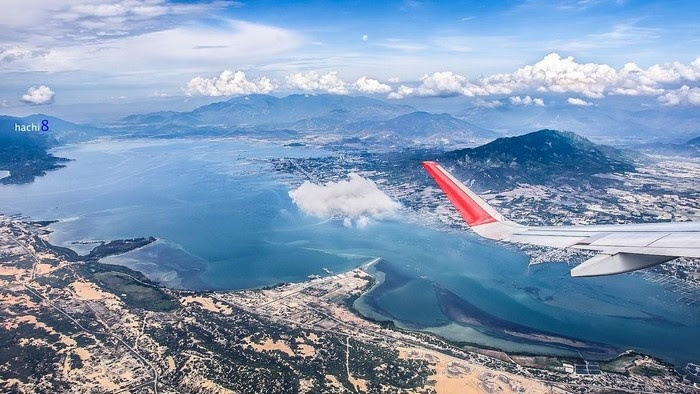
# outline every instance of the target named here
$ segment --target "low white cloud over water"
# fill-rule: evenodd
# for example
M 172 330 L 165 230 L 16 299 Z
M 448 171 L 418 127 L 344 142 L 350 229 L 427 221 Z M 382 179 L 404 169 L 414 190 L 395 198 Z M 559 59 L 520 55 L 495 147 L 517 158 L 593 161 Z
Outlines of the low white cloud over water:
M 306 181 L 296 189 L 290 191 L 289 195 L 297 206 L 307 214 L 322 218 L 342 217 L 346 226 L 365 227 L 373 221 L 394 215 L 400 209 L 400 204 L 392 199 L 377 187 L 376 183 L 355 173 L 350 173 L 348 179 L 324 184 L 316 184 Z

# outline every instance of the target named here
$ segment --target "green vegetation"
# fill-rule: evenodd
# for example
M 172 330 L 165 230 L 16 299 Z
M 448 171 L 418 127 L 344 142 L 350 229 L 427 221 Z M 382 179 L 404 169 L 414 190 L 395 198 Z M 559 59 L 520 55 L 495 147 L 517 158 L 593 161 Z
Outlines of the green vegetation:
M 104 257 L 121 254 L 140 248 L 156 241 L 155 237 L 149 237 L 145 238 L 136 238 L 132 239 L 116 240 L 101 244 L 93 249 L 83 260 L 97 260 Z
M 673 375 L 673 371 L 671 366 L 664 363 L 663 361 L 633 352 L 626 352 L 618 357 L 600 364 L 600 368 L 604 371 L 628 375 L 639 375 L 649 377 L 655 377 L 669 375 Z
M 36 176 L 44 175 L 48 171 L 64 167 L 63 163 L 69 159 L 56 157 L 46 152 L 56 142 L 44 133 L 34 132 L 19 132 L 14 130 L 15 123 L 22 124 L 27 123 L 19 118 L 0 116 L 0 170 L 10 171 L 10 176 L 0 179 L 0 184 L 20 184 L 32 182 Z
M 654 377 L 663 376 L 667 374 L 666 370 L 657 366 L 645 364 L 631 368 L 629 369 L 630 373 L 643 376 L 650 377 Z
M 628 374 L 628 368 L 629 368 L 635 365 L 634 362 L 638 356 L 636 353 L 626 353 L 606 362 L 600 364 L 601 370 L 608 372 L 623 374 Z
M 511 357 L 518 365 L 534 368 L 541 369 L 545 369 L 557 371 L 564 366 L 561 360 L 555 357 L 541 356 L 519 356 L 512 355 Z
M 125 267 L 96 263 L 89 263 L 81 266 L 80 270 L 83 275 L 92 280 L 102 287 L 120 297 L 127 305 L 138 308 L 154 311 L 171 311 L 179 308 L 179 303 L 167 294 L 159 287 L 145 278 L 142 274 Z
M 431 372 L 431 366 L 424 360 L 405 360 L 399 358 L 398 351 L 384 348 L 371 344 L 350 340 L 350 352 L 351 360 L 350 369 L 353 376 L 368 380 L 378 393 L 381 389 L 380 382 L 403 389 L 410 389 L 420 387 L 427 383 L 427 379 Z
M 641 156 L 633 157 L 627 152 L 603 145 L 596 144 L 574 133 L 546 129 L 519 136 L 499 138 L 487 144 L 474 148 L 469 148 L 448 152 L 439 157 L 439 161 L 445 165 L 455 165 L 456 175 L 467 175 L 471 179 L 476 180 L 479 185 L 502 189 L 514 186 L 520 182 L 536 184 L 567 184 L 586 182 L 592 183 L 603 182 L 599 177 L 592 177 L 596 174 L 627 172 L 635 171 L 635 160 L 641 159 Z
M 82 256 L 69 248 L 53 245 L 43 240 L 37 236 L 33 237 L 37 244 L 50 250 L 69 261 L 74 262 L 84 261 L 89 262 L 95 262 L 102 258 L 114 255 L 122 254 L 142 247 L 156 241 L 155 237 L 147 237 L 109 241 L 105 243 L 104 242 L 92 249 L 89 254 Z M 131 274 L 136 274 L 136 271 L 129 270 Z

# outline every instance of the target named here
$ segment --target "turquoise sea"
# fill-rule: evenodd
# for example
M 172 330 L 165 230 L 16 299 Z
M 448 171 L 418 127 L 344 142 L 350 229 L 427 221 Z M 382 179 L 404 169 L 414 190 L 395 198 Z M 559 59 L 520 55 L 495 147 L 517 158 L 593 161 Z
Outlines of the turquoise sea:
M 355 302 L 356 309 L 371 318 L 392 321 L 402 327 L 433 332 L 453 340 L 521 352 L 605 357 L 630 348 L 658 356 L 677 364 L 700 361 L 700 307 L 677 302 L 679 295 L 666 286 L 649 282 L 636 275 L 572 279 L 566 264 L 528 265 L 527 256 L 515 249 L 480 240 L 467 232 L 462 233 L 435 228 L 402 217 L 380 221 L 361 229 L 345 227 L 340 219 L 324 220 L 307 216 L 298 210 L 287 193 L 299 181 L 273 171 L 268 158 L 326 156 L 334 153 L 302 147 L 287 147 L 248 141 L 221 139 L 217 140 L 105 140 L 59 148 L 54 154 L 73 159 L 65 168 L 47 174 L 28 185 L 0 186 L 0 213 L 18 213 L 35 220 L 61 220 L 52 225 L 51 242 L 83 252 L 94 246 L 91 241 L 155 235 L 159 241 L 139 250 L 104 260 L 133 267 L 170 286 L 194 289 L 246 289 L 290 281 L 305 281 L 308 275 L 349 270 L 379 256 L 382 260 L 373 267 L 378 281 L 374 289 Z

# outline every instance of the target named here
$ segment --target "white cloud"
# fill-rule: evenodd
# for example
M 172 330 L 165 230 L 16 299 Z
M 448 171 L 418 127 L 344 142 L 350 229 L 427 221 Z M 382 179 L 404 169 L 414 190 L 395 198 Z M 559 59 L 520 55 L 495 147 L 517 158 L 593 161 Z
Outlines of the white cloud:
M 430 75 L 426 74 L 421 79 L 421 85 L 415 89 L 415 93 L 421 96 L 442 96 L 461 95 L 470 96 L 486 94 L 482 89 L 468 81 L 464 76 L 448 71 L 436 72 Z
M 560 93 L 569 92 L 576 92 L 588 97 L 602 97 L 607 87 L 616 80 L 616 70 L 609 65 L 590 63 L 582 64 L 575 62 L 573 57 L 562 58 L 558 53 L 551 53 L 535 64 L 525 66 L 509 74 L 497 74 L 481 79 L 480 84 L 491 93 L 501 93 L 508 94 L 515 91 L 537 90 Z
M 400 78 L 396 77 L 390 77 L 389 79 L 388 77 L 388 82 L 391 83 L 397 83 L 401 82 Z
M 578 98 L 569 97 L 567 100 L 568 103 L 575 106 L 592 106 L 593 104 L 592 102 L 586 101 L 582 99 Z
M 665 105 L 671 106 L 682 105 L 700 106 L 700 87 L 695 87 L 691 88 L 687 85 L 683 85 L 681 88 L 669 91 L 665 94 L 659 97 L 658 100 Z
M 366 41 L 364 42 L 368 41 L 368 37 L 369 38 L 367 34 L 366 34 L 362 36 L 362 41 Z
M 277 85 L 267 77 L 262 77 L 252 81 L 247 78 L 244 72 L 238 71 L 224 70 L 218 77 L 210 78 L 196 77 L 190 80 L 185 88 L 185 94 L 190 95 L 221 96 L 242 95 L 260 93 L 270 93 Z
M 665 91 L 664 84 L 669 84 L 678 83 L 682 81 L 696 81 L 700 80 L 700 58 L 698 58 L 689 65 L 685 65 L 679 62 L 675 62 L 663 65 L 656 64 L 645 70 L 641 68 L 634 63 L 628 63 L 619 71 L 617 83 L 611 89 L 611 94 L 632 95 L 660 95 Z
M 33 53 L 29 48 L 17 45 L 14 46 L 0 47 L 0 64 L 7 64 L 37 55 L 38 54 Z
M 502 101 L 498 100 L 487 101 L 483 100 L 478 100 L 476 103 L 477 106 L 488 108 L 496 108 L 500 107 L 504 105 Z
M 507 94 L 517 91 L 548 91 L 558 93 L 578 93 L 591 98 L 600 98 L 607 94 L 634 95 L 657 95 L 663 93 L 663 84 L 670 83 L 676 83 L 684 79 L 692 81 L 700 80 L 700 63 L 696 60 L 689 66 L 676 62 L 664 65 L 654 65 L 645 70 L 632 63 L 628 63 L 618 71 L 606 64 L 590 63 L 578 63 L 571 57 L 562 58 L 558 53 L 551 53 L 533 65 L 528 65 L 508 74 L 497 74 L 480 79 L 476 83 L 492 94 L 500 93 Z
M 321 91 L 336 94 L 344 95 L 349 93 L 348 87 L 346 82 L 339 78 L 336 71 L 329 72 L 325 74 L 320 74 L 311 70 L 311 72 L 293 74 L 286 77 L 287 82 L 290 87 L 304 91 Z
M 375 220 L 393 216 L 400 208 L 400 204 L 392 199 L 377 187 L 376 182 L 351 172 L 346 180 L 331 182 L 321 185 L 306 181 L 296 189 L 289 192 L 292 201 L 304 212 L 310 215 L 322 218 L 342 217 L 346 225 L 354 224 L 359 227 L 363 227 Z
M 146 74 L 164 81 L 175 73 L 209 72 L 213 69 L 224 69 L 237 65 L 249 64 L 270 59 L 299 47 L 303 41 L 302 36 L 295 32 L 276 27 L 233 20 L 223 20 L 214 27 L 204 27 L 200 25 L 189 25 L 177 26 L 167 30 L 149 31 L 121 36 L 110 36 L 102 40 L 87 40 L 78 44 L 65 39 L 52 45 L 24 40 L 20 43 L 0 45 L 0 61 L 4 69 L 28 71 L 95 71 L 103 74 L 120 75 L 120 79 L 128 74 L 139 80 Z
M 543 107 L 545 106 L 544 102 L 542 98 L 532 98 L 528 95 L 522 98 L 519 96 L 515 96 L 509 97 L 509 100 L 512 105 L 522 106 L 526 106 L 533 105 Z
M 365 93 L 375 94 L 380 93 L 388 93 L 392 91 L 391 87 L 378 81 L 378 80 L 368 78 L 364 76 L 355 81 L 355 88 L 359 91 Z
M 403 85 L 400 85 L 396 92 L 391 92 L 387 97 L 390 99 L 402 99 L 413 94 L 415 91 L 415 89 L 411 87 L 401 84 Z
M 50 104 L 54 102 L 55 92 L 48 87 L 43 85 L 36 87 L 34 86 L 29 88 L 26 93 L 21 97 L 21 101 L 28 104 L 37 105 Z
M 460 95 L 469 96 L 508 95 L 519 92 L 535 92 L 576 93 L 588 98 L 601 98 L 607 95 L 660 95 L 664 93 L 668 84 L 677 84 L 683 81 L 700 81 L 700 57 L 688 65 L 676 62 L 663 65 L 656 64 L 646 69 L 642 69 L 634 63 L 628 63 L 619 71 L 607 64 L 591 63 L 577 63 L 573 57 L 562 57 L 556 53 L 550 53 L 534 64 L 524 66 L 511 73 L 494 74 L 471 81 L 459 74 L 449 71 L 436 72 L 422 76 L 420 84 L 409 94 L 423 96 L 443 96 Z M 542 99 L 514 96 L 516 105 L 530 105 L 545 106 Z M 392 98 L 404 97 L 407 95 L 397 92 Z
M 184 21 L 200 16 L 222 11 L 227 8 L 240 6 L 240 3 L 232 2 L 213 1 L 194 4 L 181 2 L 172 2 L 165 0 L 119 0 L 115 1 L 95 0 L 67 0 L 48 2 L 40 0 L 3 0 L 3 12 L 0 16 L 0 30 L 4 27 L 9 30 L 2 35 L 17 38 L 23 43 L 28 38 L 42 37 L 42 41 L 52 40 L 56 43 L 63 44 L 70 41 L 82 46 L 86 43 L 119 37 L 138 35 L 143 33 L 169 29 Z

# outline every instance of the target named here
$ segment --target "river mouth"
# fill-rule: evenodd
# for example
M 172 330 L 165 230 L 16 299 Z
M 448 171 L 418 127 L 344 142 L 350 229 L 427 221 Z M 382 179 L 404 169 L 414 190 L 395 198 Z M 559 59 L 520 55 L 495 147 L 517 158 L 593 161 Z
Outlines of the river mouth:
M 516 249 L 481 241 L 468 233 L 444 232 L 400 217 L 376 222 L 364 228 L 348 227 L 340 220 L 324 220 L 306 216 L 292 202 L 287 193 L 300 180 L 272 171 L 270 158 L 324 156 L 333 153 L 311 148 L 282 146 L 233 140 L 170 140 L 104 141 L 74 145 L 59 149 L 58 156 L 74 159 L 64 168 L 38 178 L 32 184 L 0 187 L 0 204 L 6 213 L 20 213 L 34 220 L 61 220 L 51 225 L 51 243 L 79 250 L 94 241 L 153 236 L 159 241 L 123 255 L 107 258 L 104 262 L 127 265 L 170 287 L 200 290 L 237 290 L 305 280 L 310 276 L 347 271 L 378 257 L 382 260 L 375 266 L 378 284 L 354 303 L 359 312 L 373 319 L 390 320 L 402 327 L 435 333 L 451 340 L 525 353 L 568 355 L 580 353 L 595 358 L 632 348 L 678 364 L 700 360 L 700 307 L 677 303 L 675 293 L 633 275 L 598 278 L 571 279 L 567 264 L 546 264 L 529 267 L 527 257 Z

